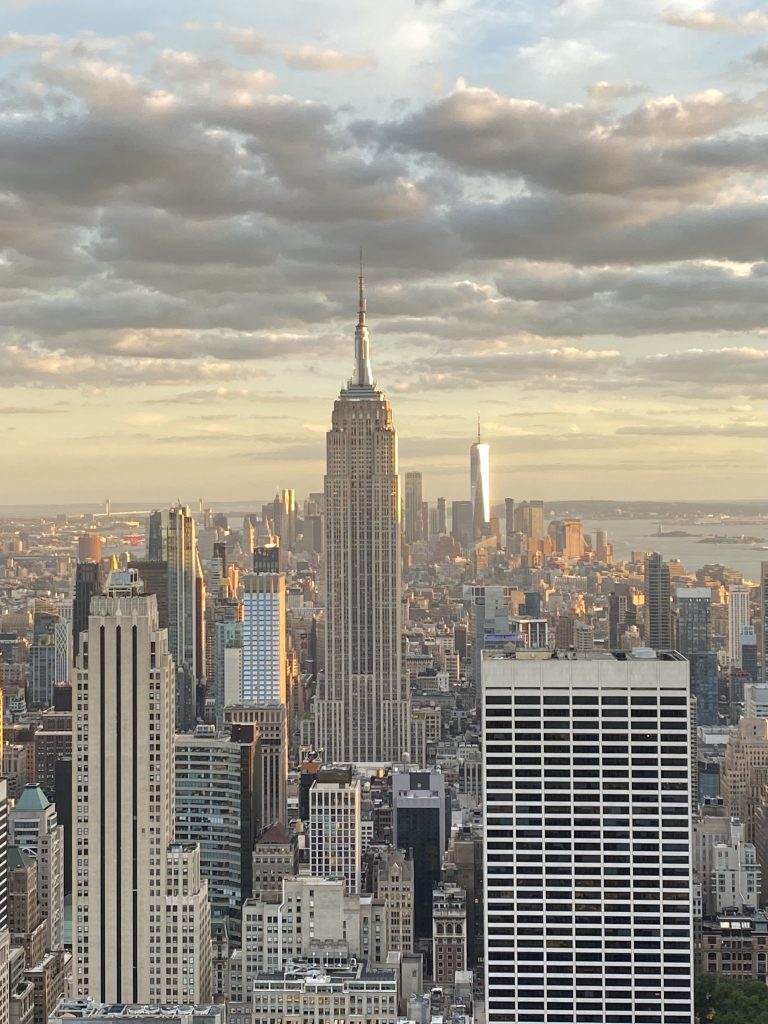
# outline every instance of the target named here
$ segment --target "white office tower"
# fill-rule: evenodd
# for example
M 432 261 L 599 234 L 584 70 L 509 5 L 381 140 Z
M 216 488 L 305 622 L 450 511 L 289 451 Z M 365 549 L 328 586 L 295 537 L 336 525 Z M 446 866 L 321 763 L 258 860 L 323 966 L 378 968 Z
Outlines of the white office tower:
M 7 857 L 8 835 L 8 816 L 7 783 L 5 779 L 0 779 L 0 1024 L 9 1024 L 10 1016 L 10 987 L 9 964 L 11 950 L 8 923 L 8 880 Z
M 693 1015 L 688 663 L 681 656 L 641 649 L 628 653 L 587 652 L 558 657 L 544 652 L 486 653 L 483 664 L 483 730 L 486 834 L 485 871 L 487 1021 L 491 1024 L 587 1024 L 691 1024 Z
M 182 1000 L 183 994 L 166 975 L 166 960 L 174 955 L 166 904 L 168 890 L 167 852 L 175 837 L 174 728 L 175 682 L 166 629 L 159 629 L 156 596 L 145 595 L 136 570 L 111 574 L 105 595 L 92 598 L 87 633 L 82 634 L 73 695 L 73 909 L 74 989 L 78 994 L 109 1002 L 160 1003 Z M 206 960 L 204 949 L 188 959 L 187 968 L 202 976 Z
M 360 892 L 361 870 L 361 794 L 359 780 L 315 781 L 310 790 L 310 871 L 313 876 L 329 878 L 343 877 L 345 882 L 345 892 L 352 894 Z
M 480 424 L 478 420 L 478 434 L 477 441 L 470 446 L 470 481 L 474 540 L 490 535 L 490 445 L 481 441 Z
M 9 843 L 22 849 L 36 860 L 37 866 L 38 896 L 48 929 L 47 950 L 59 950 L 64 948 L 64 827 L 58 823 L 56 806 L 48 800 L 42 788 L 36 784 L 28 784 L 9 813 Z
M 409 710 L 407 683 L 401 670 L 401 602 L 400 501 L 396 436 L 391 405 L 374 385 L 369 359 L 363 279 L 361 274 L 359 318 L 355 333 L 356 370 L 334 405 L 331 430 L 327 433 L 327 470 L 325 480 L 325 518 L 326 670 L 318 685 L 316 742 L 324 748 L 328 762 L 364 762 L 381 764 L 400 760 L 408 748 Z
M 750 625 L 750 588 L 743 585 L 733 585 L 728 587 L 728 662 L 730 668 L 742 668 L 742 657 L 741 640 L 743 627 Z
M 286 669 L 287 665 L 285 575 L 281 573 L 257 573 L 244 576 L 242 639 L 242 694 L 240 700 L 232 703 L 255 701 L 261 703 L 286 702 Z

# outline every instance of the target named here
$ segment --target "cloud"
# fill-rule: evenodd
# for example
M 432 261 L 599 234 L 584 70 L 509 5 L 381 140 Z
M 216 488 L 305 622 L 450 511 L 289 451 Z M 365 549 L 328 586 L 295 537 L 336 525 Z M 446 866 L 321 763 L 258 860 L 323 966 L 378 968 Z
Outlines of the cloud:
M 289 67 L 299 70 L 338 73 L 349 73 L 376 66 L 376 57 L 370 53 L 349 54 L 330 48 L 321 48 L 311 45 L 294 46 L 270 38 L 250 27 L 230 30 L 230 38 L 235 49 L 240 53 L 252 56 L 272 56 L 281 58 Z
M 728 32 L 761 32 L 768 29 L 768 12 L 760 9 L 754 9 L 736 17 L 731 17 L 706 9 L 701 9 L 685 12 L 673 7 L 667 7 L 661 11 L 661 20 L 670 26 L 701 32 L 721 33 Z
M 597 81 L 587 86 L 587 92 L 591 99 L 603 103 L 610 103 L 616 100 L 633 97 L 649 91 L 649 87 L 641 83 L 628 80 L 614 82 L 606 81 Z
M 488 88 L 472 87 L 460 82 L 450 94 L 397 121 L 381 125 L 362 123 L 355 128 L 360 139 L 377 141 L 380 146 L 404 154 L 414 151 L 440 160 L 467 174 L 496 176 L 525 183 L 530 190 L 678 199 L 708 196 L 715 198 L 723 186 L 723 170 L 689 159 L 686 146 L 695 140 L 706 139 L 764 113 L 767 101 L 762 95 L 749 102 L 711 89 L 685 98 L 668 97 L 646 101 L 614 122 L 600 109 L 570 104 L 558 107 L 502 95 Z

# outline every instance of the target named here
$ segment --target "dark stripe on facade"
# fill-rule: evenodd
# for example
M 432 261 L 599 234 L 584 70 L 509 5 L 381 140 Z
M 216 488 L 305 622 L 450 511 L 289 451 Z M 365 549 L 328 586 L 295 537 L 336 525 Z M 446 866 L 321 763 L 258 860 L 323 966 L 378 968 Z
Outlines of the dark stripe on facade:
M 122 816 L 121 799 L 122 795 L 121 762 L 121 647 L 122 639 L 121 626 L 117 625 L 116 630 L 115 657 L 115 679 L 116 737 L 115 745 L 116 763 L 116 792 L 115 796 L 116 828 L 115 834 L 117 867 L 116 874 L 116 950 L 117 985 L 116 990 L 117 1003 L 122 1002 L 122 859 L 122 847 L 121 824 Z
M 132 1003 L 139 1003 L 138 984 L 138 924 L 139 920 L 138 907 L 138 825 L 137 817 L 138 797 L 138 637 L 137 627 L 135 624 L 132 628 L 132 677 L 131 681 L 132 691 L 132 742 L 131 751 L 132 773 L 132 906 L 132 940 L 133 984 Z
M 106 785 L 106 768 L 105 764 L 106 742 L 105 647 L 105 626 L 101 625 L 99 633 L 99 684 L 100 720 L 100 820 L 99 855 L 101 860 L 100 913 L 100 967 L 101 999 L 107 999 L 106 958 L 106 934 L 107 930 L 106 911 L 106 803 L 105 795 Z

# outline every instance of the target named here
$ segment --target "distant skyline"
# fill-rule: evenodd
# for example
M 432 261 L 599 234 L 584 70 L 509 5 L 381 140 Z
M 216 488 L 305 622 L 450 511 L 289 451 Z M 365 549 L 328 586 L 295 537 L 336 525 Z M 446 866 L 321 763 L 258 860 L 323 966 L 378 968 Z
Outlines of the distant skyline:
M 0 496 L 5 505 L 131 500 L 134 494 L 272 494 L 278 486 L 320 491 L 332 402 L 352 370 L 358 248 L 364 246 L 374 374 L 396 411 L 402 471 L 421 470 L 426 498 L 469 495 L 469 453 L 479 413 L 492 455 L 492 502 L 505 498 L 764 499 L 768 422 L 768 200 L 764 193 L 768 96 L 768 11 L 737 1 L 604 0 L 394 0 L 385 6 L 338 0 L 259 9 L 240 0 L 105 5 L 95 0 L 0 0 Z

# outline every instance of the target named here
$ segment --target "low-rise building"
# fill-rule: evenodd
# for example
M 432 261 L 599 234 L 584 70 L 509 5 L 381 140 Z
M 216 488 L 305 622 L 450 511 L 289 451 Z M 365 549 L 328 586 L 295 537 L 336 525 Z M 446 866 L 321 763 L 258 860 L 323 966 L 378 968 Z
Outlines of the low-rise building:
M 284 971 L 256 976 L 253 986 L 253 1024 L 270 1024 L 274 1021 L 280 1021 L 284 1024 L 303 1024 L 308 1020 L 326 1019 L 343 1024 L 369 1024 L 370 1020 L 382 1024 L 398 1024 L 398 984 L 396 970 L 370 970 L 365 963 L 350 961 L 347 965 L 335 967 L 317 967 L 308 965 L 288 964 Z

